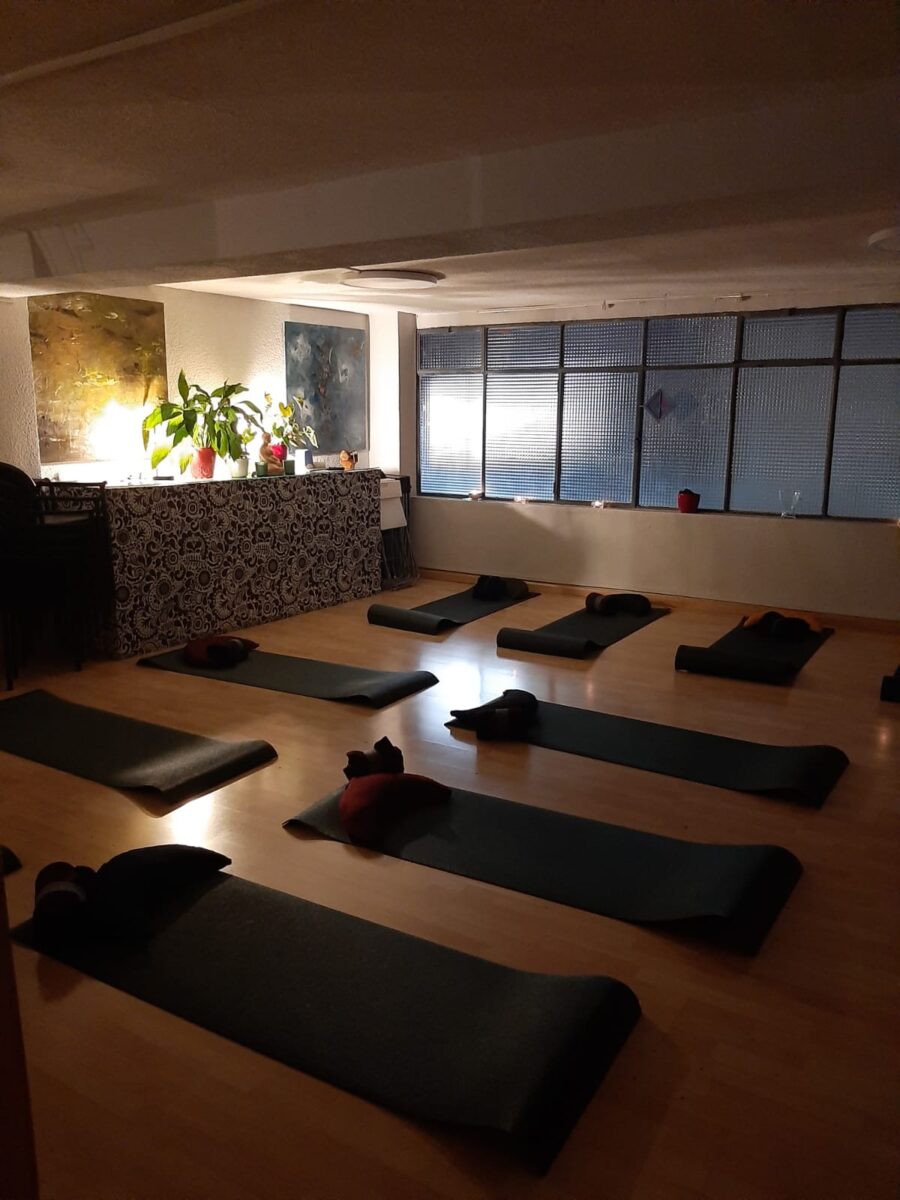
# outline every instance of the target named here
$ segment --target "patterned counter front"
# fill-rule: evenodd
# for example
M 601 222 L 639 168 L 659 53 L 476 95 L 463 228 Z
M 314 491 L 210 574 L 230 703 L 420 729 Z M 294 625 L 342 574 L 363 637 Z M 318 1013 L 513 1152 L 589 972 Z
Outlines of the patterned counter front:
M 110 651 L 117 658 L 176 645 L 204 633 L 236 630 L 373 594 L 380 589 L 379 474 L 371 470 L 349 473 L 322 473 L 280 478 L 107 489 L 107 497 L 115 594 Z

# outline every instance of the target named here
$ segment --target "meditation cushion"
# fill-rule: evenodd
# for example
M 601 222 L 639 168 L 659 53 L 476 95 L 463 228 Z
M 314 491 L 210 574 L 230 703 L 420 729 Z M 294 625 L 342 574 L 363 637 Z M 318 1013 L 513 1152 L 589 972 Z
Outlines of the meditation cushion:
M 339 802 L 339 814 L 342 826 L 352 842 L 376 847 L 379 840 L 397 820 L 415 809 L 447 801 L 451 794 L 450 789 L 435 781 L 418 775 L 382 773 L 353 778 L 346 786 Z
M 529 730 L 535 718 L 538 702 L 534 695 L 521 689 L 507 689 L 498 697 L 481 706 L 468 710 L 451 710 L 451 715 L 460 722 L 461 727 L 476 731 L 479 740 L 528 741 Z
M 648 615 L 651 611 L 652 605 L 648 598 L 640 594 L 625 593 L 605 594 L 593 592 L 586 597 L 585 607 L 590 611 L 609 616 L 624 613 L 640 616 Z
M 480 576 L 472 590 L 473 599 L 493 601 L 507 598 L 514 599 L 520 599 L 528 596 L 528 588 L 526 583 L 520 579 L 491 576 Z
M 348 765 L 343 769 L 347 780 L 373 774 L 394 774 L 403 773 L 404 763 L 402 751 L 393 745 L 386 736 L 375 743 L 373 750 L 368 752 L 352 751 L 347 753 Z
M 185 662 L 189 665 L 199 667 L 225 668 L 233 666 L 247 659 L 251 651 L 258 647 L 258 643 L 235 635 L 214 635 L 193 640 L 186 645 L 183 652 Z
M 209 878 L 231 863 L 231 859 L 219 853 L 201 847 L 172 844 L 134 849 L 115 856 L 102 865 L 96 873 L 96 884 L 92 898 L 95 918 L 110 927 L 132 932 L 140 932 L 158 905 L 173 897 L 190 884 Z
M 800 640 L 809 633 L 822 633 L 822 626 L 815 618 L 791 612 L 782 612 L 774 610 L 755 612 L 744 619 L 744 627 L 756 630 L 764 636 L 784 641 Z

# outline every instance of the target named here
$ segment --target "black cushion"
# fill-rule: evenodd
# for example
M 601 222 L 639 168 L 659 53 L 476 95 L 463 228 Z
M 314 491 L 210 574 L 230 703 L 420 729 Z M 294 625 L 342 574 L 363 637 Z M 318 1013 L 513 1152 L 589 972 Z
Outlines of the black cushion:
M 134 849 L 115 856 L 98 869 L 95 897 L 98 905 L 109 916 L 121 916 L 125 921 L 150 913 L 155 906 L 174 896 L 191 884 L 207 878 L 232 862 L 226 855 L 200 847 L 173 844 Z
M 625 593 L 604 594 L 593 592 L 586 597 L 585 607 L 590 611 L 609 616 L 624 613 L 640 616 L 648 615 L 651 611 L 652 607 L 650 600 L 641 594 Z

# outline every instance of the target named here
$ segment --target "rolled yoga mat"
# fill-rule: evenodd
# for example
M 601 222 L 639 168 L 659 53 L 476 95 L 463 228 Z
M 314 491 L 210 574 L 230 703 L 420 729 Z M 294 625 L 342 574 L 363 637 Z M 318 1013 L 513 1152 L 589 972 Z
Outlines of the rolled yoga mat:
M 367 614 L 369 623 L 433 636 L 441 634 L 454 627 L 466 624 L 534 597 L 538 594 L 530 591 L 522 580 L 495 580 L 491 577 L 482 577 L 473 587 L 411 609 L 379 604 L 371 605 Z
M 498 632 L 496 645 L 500 648 L 572 658 L 584 658 L 601 651 L 669 613 L 671 609 L 663 607 L 650 607 L 648 602 L 648 611 L 643 613 L 622 611 L 606 614 L 584 608 L 535 630 L 505 627 Z
M 542 747 L 715 786 L 784 799 L 812 807 L 820 808 L 850 761 L 842 750 L 829 745 L 778 746 L 742 740 L 537 700 L 536 708 L 521 735 L 515 738 Z M 482 709 L 454 710 L 447 727 L 478 730 Z
M 62 700 L 42 690 L 36 690 L 0 703 L 0 750 L 115 788 L 152 791 L 165 801 L 211 789 L 278 757 L 274 748 L 266 741 L 223 741 L 137 720 L 102 710 Z
M 900 668 L 899 666 L 893 675 L 887 675 L 883 677 L 880 693 L 880 698 L 882 701 L 895 702 L 900 702 Z
M 404 812 L 379 839 L 375 848 L 384 854 L 627 922 L 667 926 L 677 931 L 705 937 L 746 952 L 757 950 L 803 870 L 798 860 L 788 850 L 772 845 L 711 845 L 680 840 L 453 788 L 449 801 Z M 304 828 L 339 842 L 350 843 L 339 816 L 340 790 L 284 823 L 286 828 Z
M 437 684 L 438 678 L 428 671 L 401 672 L 382 671 L 253 650 L 245 660 L 234 665 L 220 668 L 187 665 L 180 649 L 139 659 L 138 665 L 189 675 L 221 680 L 290 694 L 343 702 L 356 702 L 379 708 Z
M 781 640 L 764 634 L 757 626 L 746 627 L 743 622 L 708 647 L 682 645 L 677 648 L 674 663 L 675 670 L 734 679 L 785 685 L 790 683 L 805 664 L 834 632 L 831 628 L 806 632 L 795 640 Z
M 226 874 L 189 886 L 162 906 L 146 939 L 108 938 L 98 933 L 42 946 L 30 921 L 13 931 L 14 940 L 221 1036 L 387 1108 L 420 1119 L 492 1130 L 537 1171 L 550 1165 L 640 1014 L 638 1000 L 626 985 L 607 977 L 540 974 L 510 969 Z

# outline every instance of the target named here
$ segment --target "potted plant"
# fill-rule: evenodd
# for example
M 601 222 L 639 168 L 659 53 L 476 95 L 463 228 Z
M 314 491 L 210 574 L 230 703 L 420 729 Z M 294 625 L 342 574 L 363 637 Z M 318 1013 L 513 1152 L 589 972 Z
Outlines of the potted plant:
M 270 395 L 266 392 L 267 410 L 275 409 L 271 423 L 271 430 L 274 440 L 272 447 L 273 452 L 284 462 L 290 451 L 318 445 L 315 432 L 310 426 L 301 425 L 297 416 L 297 409 L 293 402 L 275 403 Z M 292 400 L 302 404 L 302 397 L 295 395 Z
M 250 401 L 238 402 L 233 398 L 248 390 L 244 385 L 226 381 L 210 393 L 195 383 L 188 384 L 183 369 L 178 376 L 179 402 L 163 401 L 153 408 L 142 423 L 143 442 L 146 450 L 151 430 L 162 425 L 168 441 L 156 446 L 151 455 L 151 467 L 156 468 L 182 441 L 189 441 L 194 448 L 180 456 L 178 469 L 183 473 L 190 464 L 192 477 L 200 479 L 212 478 L 216 455 L 237 461 L 244 455 L 246 442 L 238 428 L 240 423 L 262 429 L 260 409 Z

